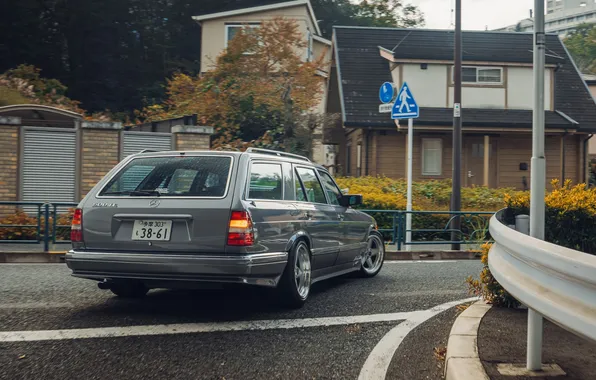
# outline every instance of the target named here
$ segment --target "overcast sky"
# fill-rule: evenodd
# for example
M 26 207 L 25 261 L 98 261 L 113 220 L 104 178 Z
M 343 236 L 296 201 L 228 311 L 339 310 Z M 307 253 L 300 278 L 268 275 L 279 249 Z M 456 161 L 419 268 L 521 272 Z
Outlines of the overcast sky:
M 462 28 L 465 30 L 484 30 L 487 26 L 489 30 L 494 29 L 513 24 L 524 18 L 530 17 L 529 10 L 533 8 L 534 0 L 462 0 Z M 406 0 L 405 3 L 409 2 L 420 7 L 425 16 L 426 24 L 425 28 L 436 29 L 442 29 L 451 28 L 451 24 L 454 20 L 454 14 L 451 13 L 451 9 L 454 8 L 455 0 Z

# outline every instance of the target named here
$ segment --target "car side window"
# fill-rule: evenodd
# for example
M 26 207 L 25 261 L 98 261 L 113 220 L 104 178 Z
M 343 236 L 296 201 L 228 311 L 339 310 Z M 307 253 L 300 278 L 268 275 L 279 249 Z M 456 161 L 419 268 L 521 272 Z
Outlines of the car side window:
M 315 203 L 327 203 L 327 202 L 323 188 L 317 177 L 314 169 L 298 167 L 296 170 L 304 186 L 306 193 L 307 201 Z
M 319 171 L 319 175 L 323 183 L 331 204 L 340 205 L 340 199 L 343 197 L 341 192 L 333 180 L 330 175 L 325 172 Z
M 253 163 L 251 166 L 250 181 L 248 198 L 251 199 L 274 200 L 283 200 L 283 192 L 282 169 L 281 165 L 277 164 L 263 163 Z

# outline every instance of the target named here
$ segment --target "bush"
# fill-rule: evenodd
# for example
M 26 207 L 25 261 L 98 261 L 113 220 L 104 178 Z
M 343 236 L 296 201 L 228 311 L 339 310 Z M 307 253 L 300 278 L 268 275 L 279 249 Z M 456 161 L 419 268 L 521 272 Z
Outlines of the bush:
M 351 194 L 363 194 L 363 204 L 360 208 L 364 209 L 385 210 L 406 210 L 407 182 L 403 179 L 395 180 L 380 176 L 381 177 L 341 177 L 336 179 L 341 188 L 348 188 Z M 450 203 L 452 184 L 451 180 L 413 182 L 412 187 L 413 211 L 449 211 Z M 504 200 L 507 194 L 516 195 L 521 192 L 509 188 L 493 189 L 485 187 L 462 188 L 462 211 L 497 211 L 503 207 Z M 465 241 L 484 240 L 487 236 L 487 230 L 489 215 L 472 217 L 467 220 L 462 221 L 462 233 Z M 447 228 L 451 217 L 447 214 L 415 214 L 412 218 L 413 229 L 422 229 L 443 230 Z M 413 234 L 413 241 L 450 240 L 450 234 L 446 232 L 418 232 Z M 385 213 L 371 213 L 381 229 L 391 229 L 393 225 L 392 217 Z
M 516 308 L 520 305 L 519 301 L 512 296 L 495 280 L 490 271 L 488 264 L 488 256 L 492 243 L 485 243 L 482 247 L 481 261 L 484 265 L 478 280 L 477 280 L 470 276 L 466 279 L 469 289 L 470 294 L 480 296 L 488 303 L 500 307 Z
M 554 244 L 581 251 L 590 254 L 596 254 L 596 188 L 589 188 L 584 184 L 571 186 L 571 181 L 566 181 L 562 186 L 558 180 L 552 180 L 553 190 L 546 194 L 545 201 L 545 240 Z M 488 266 L 488 259 L 490 244 L 483 245 L 482 260 L 484 266 L 477 280 L 470 276 L 466 281 L 471 292 L 482 297 L 486 301 L 496 306 L 509 307 L 517 307 L 520 303 L 508 293 L 493 277 Z M 524 214 L 529 215 L 530 197 L 529 193 L 520 193 L 513 195 L 507 195 L 504 200 L 507 207 L 506 224 L 515 224 L 515 216 Z
M 45 232 L 45 218 L 42 213 L 41 221 L 40 236 L 37 235 L 37 228 L 38 220 L 37 216 L 32 216 L 19 209 L 15 214 L 6 216 L 0 219 L 0 225 L 15 227 L 0 227 L 0 240 L 41 240 Z M 70 226 L 74 210 L 70 209 L 67 213 L 59 214 L 56 223 L 56 240 L 70 240 Z M 51 237 L 53 226 L 53 217 L 50 217 L 49 222 Z
M 588 188 L 585 184 L 571 185 L 571 181 L 566 181 L 562 186 L 558 180 L 552 180 L 553 190 L 546 195 L 545 200 L 546 209 L 545 214 L 545 240 L 554 244 L 591 254 L 596 254 L 596 188 Z M 514 224 L 514 217 L 523 214 L 529 215 L 530 201 L 530 194 L 518 194 L 514 196 L 507 196 L 505 200 L 508 210 L 508 214 L 511 219 L 506 222 Z

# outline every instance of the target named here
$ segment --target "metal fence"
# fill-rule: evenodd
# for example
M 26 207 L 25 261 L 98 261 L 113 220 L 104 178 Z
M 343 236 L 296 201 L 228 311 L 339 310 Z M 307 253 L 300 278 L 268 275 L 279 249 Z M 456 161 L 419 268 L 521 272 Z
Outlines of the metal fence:
M 387 210 L 360 210 L 374 217 L 378 224 L 379 230 L 390 244 L 395 244 L 398 250 L 410 245 L 482 244 L 490 239 L 489 227 L 489 219 L 495 212 L 488 212 L 464 211 L 460 212 L 446 211 L 419 211 Z M 10 223 L 0 224 L 0 244 L 38 244 L 43 243 L 44 251 L 48 252 L 51 244 L 70 244 L 70 235 L 71 209 L 78 205 L 74 203 L 58 202 L 53 203 L 35 202 L 4 202 L 0 203 L 0 215 L 15 215 L 9 219 Z M 450 228 L 451 220 L 460 217 L 460 229 L 454 230 Z M 406 214 L 412 214 L 412 230 L 406 230 Z M 459 240 L 452 241 L 452 232 L 456 232 Z M 407 232 L 411 232 L 412 241 L 406 241 Z
M 77 203 L 59 202 L 52 203 L 38 202 L 12 202 L 0 201 L 0 215 L 6 215 L 7 217 L 1 219 L 10 221 L 8 223 L 0 224 L 0 244 L 43 244 L 45 253 L 50 250 L 50 244 L 70 244 L 70 222 L 72 216 L 70 210 L 78 205 Z
M 377 222 L 380 231 L 385 236 L 385 240 L 397 246 L 397 250 L 401 250 L 403 246 L 426 245 L 445 245 L 450 244 L 471 245 L 480 245 L 490 240 L 489 221 L 494 212 L 474 211 L 414 211 L 392 210 L 367 210 L 362 211 L 374 217 Z M 406 218 L 407 214 L 412 214 L 412 226 L 411 230 L 406 230 Z M 460 228 L 456 230 L 450 228 L 452 221 L 456 218 L 460 218 Z M 411 232 L 411 241 L 406 241 L 407 232 Z M 452 231 L 460 239 L 452 241 Z

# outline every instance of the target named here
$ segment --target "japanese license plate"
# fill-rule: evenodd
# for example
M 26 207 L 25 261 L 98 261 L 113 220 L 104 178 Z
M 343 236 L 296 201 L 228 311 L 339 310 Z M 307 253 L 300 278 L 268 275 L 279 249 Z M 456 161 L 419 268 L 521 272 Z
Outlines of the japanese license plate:
M 135 220 L 132 232 L 132 240 L 164 241 L 169 241 L 171 233 L 172 221 L 160 220 Z

